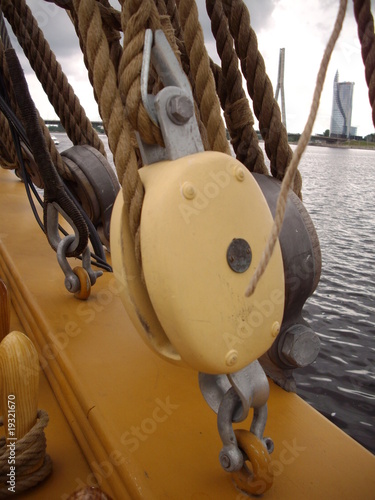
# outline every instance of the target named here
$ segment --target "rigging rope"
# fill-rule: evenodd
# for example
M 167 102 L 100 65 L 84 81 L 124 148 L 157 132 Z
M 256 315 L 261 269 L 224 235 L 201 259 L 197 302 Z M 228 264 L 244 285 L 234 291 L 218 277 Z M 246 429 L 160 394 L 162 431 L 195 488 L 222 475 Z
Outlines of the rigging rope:
M 196 114 L 205 147 L 229 153 L 229 146 L 218 100 L 219 96 L 236 156 L 252 171 L 267 173 L 263 158 L 253 126 L 253 117 L 242 87 L 238 61 L 247 83 L 247 87 L 265 144 L 265 149 L 270 162 L 272 176 L 282 180 L 289 171 L 292 155 L 278 105 L 259 50 L 255 33 L 250 24 L 250 15 L 243 0 L 206 0 L 206 5 L 222 64 L 221 68 L 209 60 L 205 47 L 202 29 L 199 22 L 197 6 L 195 0 L 120 0 L 121 12 L 113 8 L 107 0 L 55 0 L 56 4 L 68 10 L 75 27 L 108 139 L 119 180 L 122 185 L 125 205 L 128 212 L 138 263 L 141 263 L 139 236 L 140 215 L 144 196 L 143 187 L 138 174 L 140 159 L 133 130 L 138 131 L 145 142 L 162 145 L 163 141 L 159 128 L 149 117 L 142 103 L 140 89 L 140 71 L 143 55 L 144 35 L 146 28 L 162 28 L 191 83 L 196 105 Z M 28 19 L 25 23 L 19 17 L 29 17 L 25 0 L 17 0 L 14 8 L 9 0 L 1 0 L 1 4 L 6 10 L 20 32 L 29 30 L 34 36 L 22 33 L 35 52 L 35 67 L 41 64 L 40 59 L 46 48 L 42 36 Z M 301 175 L 292 170 L 287 179 L 301 198 Z M 60 92 L 69 94 L 64 79 L 60 81 L 54 72 Z M 155 93 L 160 89 L 160 82 L 150 80 Z M 67 109 L 57 107 L 62 121 Z M 372 59 L 364 49 L 364 59 Z M 49 54 L 46 59 L 54 62 L 54 56 Z M 368 3 L 355 0 L 355 6 Z M 372 90 L 374 86 L 369 75 L 368 81 Z M 123 44 L 119 42 L 123 30 Z M 375 91 L 369 90 L 375 100 Z M 363 32 L 370 29 L 361 28 Z
M 375 127 L 375 45 L 374 20 L 371 11 L 371 4 L 370 0 L 353 0 L 354 12 L 358 27 L 358 34 L 361 45 L 362 58 L 365 66 L 365 76 L 369 91 L 369 99 L 372 109 L 372 120 Z
M 223 5 L 231 34 L 235 42 L 236 50 L 241 63 L 242 72 L 247 82 L 247 88 L 250 96 L 253 101 L 254 112 L 259 121 L 260 133 L 264 139 L 266 152 L 271 164 L 271 174 L 282 181 L 292 157 L 292 151 L 289 145 L 286 130 L 282 123 L 280 109 L 275 99 L 271 82 L 266 73 L 264 60 L 258 49 L 257 38 L 255 33 L 250 24 L 250 16 L 246 6 L 242 0 L 224 0 Z M 302 180 L 299 172 L 297 172 L 293 182 L 293 189 L 300 198 L 301 196 Z
M 159 144 L 163 147 L 164 143 L 159 126 L 151 120 L 142 102 L 141 96 L 140 85 L 142 63 L 145 34 L 146 29 L 149 28 L 153 31 L 157 29 L 161 29 L 160 17 L 154 2 L 151 0 L 129 0 L 123 4 L 121 14 L 121 22 L 124 35 L 124 47 L 119 67 L 118 79 L 121 98 L 126 110 L 128 119 L 133 129 L 139 132 L 143 141 L 149 144 Z
M 215 83 L 211 69 L 208 55 L 205 48 L 203 33 L 201 26 L 198 19 L 198 12 L 195 0 L 179 0 L 178 4 L 179 10 L 179 15 L 183 33 L 185 46 L 189 60 L 192 77 L 195 83 L 194 90 L 198 103 L 203 123 L 207 130 L 208 140 L 212 150 L 219 151 L 230 154 L 229 144 L 226 137 L 226 133 L 220 112 L 220 105 L 216 94 Z
M 232 144 L 238 160 L 242 162 L 249 170 L 264 174 L 268 173 L 257 135 L 253 127 L 254 121 L 248 100 L 243 89 L 242 76 L 238 68 L 238 58 L 234 49 L 233 42 L 225 17 L 222 2 L 215 0 L 206 0 L 207 11 L 211 21 L 212 31 L 216 40 L 216 47 L 222 63 L 222 69 L 216 65 L 213 70 L 216 77 L 216 89 L 219 95 L 225 118 L 232 140 Z
M 86 115 L 55 56 L 38 25 L 25 0 L 2 0 L 1 4 L 3 11 L 28 59 L 42 85 L 62 124 L 73 144 L 89 144 L 96 148 L 105 156 L 104 146 Z
M 110 56 L 110 51 L 108 41 L 103 33 L 101 15 L 97 3 L 89 0 L 73 0 L 72 15 L 77 17 L 77 23 L 85 52 L 88 66 L 92 74 L 93 83 L 101 117 L 108 139 L 109 146 L 113 154 L 115 165 L 119 180 L 122 185 L 125 205 L 130 215 L 131 232 L 134 240 L 136 254 L 138 263 L 141 263 L 140 252 L 140 239 L 139 232 L 140 216 L 143 199 L 143 186 L 138 174 L 138 163 L 130 125 L 125 114 L 117 82 L 117 73 Z

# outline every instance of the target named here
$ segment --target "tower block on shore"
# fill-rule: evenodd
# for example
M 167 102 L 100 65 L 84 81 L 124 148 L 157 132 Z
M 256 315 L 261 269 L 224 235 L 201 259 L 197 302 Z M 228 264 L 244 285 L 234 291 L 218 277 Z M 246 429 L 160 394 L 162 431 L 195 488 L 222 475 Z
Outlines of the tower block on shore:
M 281 99 L 281 112 L 282 122 L 286 129 L 287 128 L 286 121 L 285 101 L 284 84 L 284 77 L 285 55 L 285 48 L 281 48 L 279 58 L 278 79 L 275 94 L 275 99 L 277 102 L 280 91 Z

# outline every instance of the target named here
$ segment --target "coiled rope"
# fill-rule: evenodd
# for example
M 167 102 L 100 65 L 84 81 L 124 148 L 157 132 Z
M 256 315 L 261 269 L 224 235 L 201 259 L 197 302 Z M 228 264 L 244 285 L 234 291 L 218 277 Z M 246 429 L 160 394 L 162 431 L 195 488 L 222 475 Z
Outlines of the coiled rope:
M 38 410 L 36 424 L 24 436 L 15 442 L 14 454 L 16 475 L 16 493 L 21 493 L 36 485 L 48 476 L 52 470 L 52 462 L 48 454 L 46 454 L 46 438 L 44 433 L 44 429 L 47 425 L 49 420 L 48 414 L 43 410 Z M 5 498 L 10 496 L 8 480 L 10 449 L 4 436 L 0 440 L 0 498 Z M 0 426 L 3 426 L 3 418 L 0 416 Z

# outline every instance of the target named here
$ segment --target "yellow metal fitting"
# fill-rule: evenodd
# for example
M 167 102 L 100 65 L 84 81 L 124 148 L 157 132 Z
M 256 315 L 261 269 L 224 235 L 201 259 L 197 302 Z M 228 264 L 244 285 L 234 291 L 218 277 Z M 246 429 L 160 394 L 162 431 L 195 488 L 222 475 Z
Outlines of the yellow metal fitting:
M 239 448 L 246 454 L 247 460 L 250 462 L 252 470 L 244 463 L 243 467 L 238 471 L 232 473 L 232 476 L 238 488 L 244 492 L 256 496 L 261 495 L 267 491 L 273 484 L 273 472 L 270 466 L 270 456 L 264 444 L 251 432 L 243 429 L 236 429 L 235 434 Z

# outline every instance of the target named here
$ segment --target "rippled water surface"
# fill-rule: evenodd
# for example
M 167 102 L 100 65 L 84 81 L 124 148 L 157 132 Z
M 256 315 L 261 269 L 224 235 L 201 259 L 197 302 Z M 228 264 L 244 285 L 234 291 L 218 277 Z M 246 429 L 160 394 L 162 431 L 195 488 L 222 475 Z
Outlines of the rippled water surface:
M 375 151 L 343 149 L 310 146 L 302 159 L 300 169 L 302 174 L 304 203 L 312 218 L 319 236 L 323 260 L 321 280 L 317 290 L 305 307 L 305 318 L 319 335 L 321 342 L 321 351 L 315 363 L 296 374 L 298 393 L 333 422 L 370 450 L 375 453 L 375 253 L 374 245 L 375 229 Z
M 313 220 L 320 240 L 323 263 L 321 280 L 317 290 L 305 307 L 305 318 L 319 335 L 321 342 L 321 351 L 315 363 L 307 368 L 298 370 L 296 374 L 299 395 L 355 439 L 375 453 L 375 256 L 375 151 L 344 149 L 309 146 L 302 158 L 300 168 L 303 180 L 303 201 Z M 60 141 L 59 150 L 69 148 L 69 142 L 64 134 L 56 134 Z

